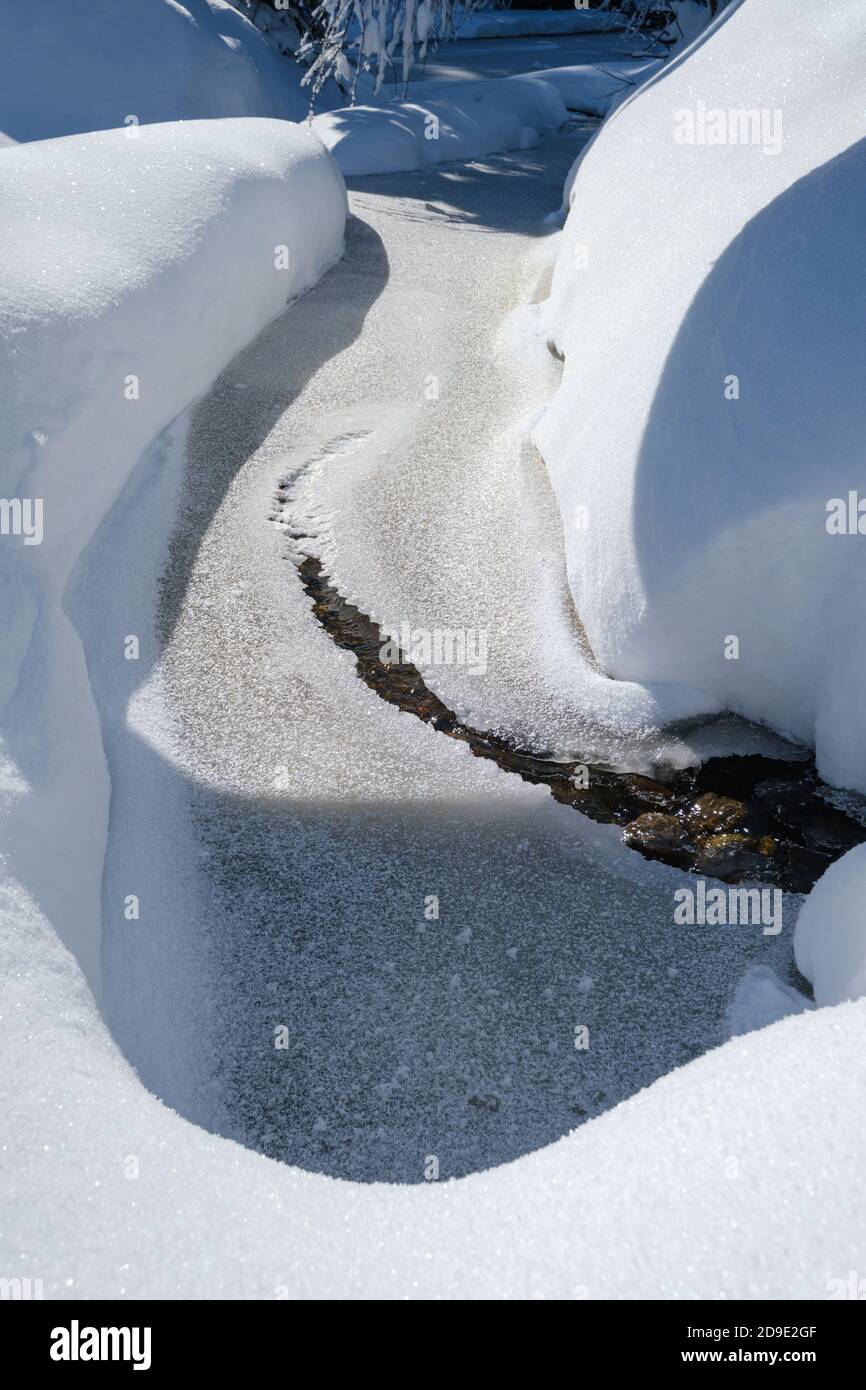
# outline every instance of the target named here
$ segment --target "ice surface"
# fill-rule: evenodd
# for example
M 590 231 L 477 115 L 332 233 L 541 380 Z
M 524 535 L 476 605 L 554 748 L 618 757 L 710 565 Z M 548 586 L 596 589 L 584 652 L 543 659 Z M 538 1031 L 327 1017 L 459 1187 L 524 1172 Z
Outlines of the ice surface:
M 625 681 L 677 683 L 705 691 L 714 701 L 815 745 L 821 774 L 834 784 L 866 788 L 866 744 L 862 536 L 827 534 L 827 503 L 861 487 L 864 409 L 858 374 L 864 354 L 866 251 L 862 235 L 866 118 L 860 92 L 866 34 L 857 0 L 793 10 L 782 0 L 735 5 L 709 35 L 618 110 L 588 150 L 578 169 L 545 324 L 565 358 L 561 387 L 533 434 L 549 469 L 563 522 L 571 591 L 592 650 L 604 671 Z M 755 143 L 678 143 L 674 133 L 715 107 L 726 113 L 756 109 L 765 126 Z

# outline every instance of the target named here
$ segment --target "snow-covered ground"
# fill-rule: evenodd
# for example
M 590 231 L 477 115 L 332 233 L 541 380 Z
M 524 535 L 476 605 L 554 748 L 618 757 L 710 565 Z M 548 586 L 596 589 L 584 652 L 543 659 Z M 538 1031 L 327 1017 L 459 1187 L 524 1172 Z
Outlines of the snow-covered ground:
M 129 130 L 95 83 L 92 109 L 75 92 L 42 129 L 19 91 L 21 147 L 0 149 L 8 267 L 0 280 L 2 489 L 44 504 L 44 534 L 2 536 L 4 611 L 0 1014 L 4 1020 L 1 1274 L 42 1279 L 47 1297 L 823 1297 L 863 1261 L 866 1057 L 859 849 L 832 868 L 807 901 L 797 926 L 790 896 L 759 924 L 686 926 L 675 910 L 696 879 L 625 851 L 616 827 L 599 827 L 378 697 L 316 621 L 293 561 L 316 555 L 343 595 L 385 625 L 484 633 L 484 658 L 475 669 L 419 661 L 428 684 L 471 723 L 506 727 L 523 742 L 626 762 L 698 760 L 715 736 L 665 724 L 723 708 L 727 691 L 666 668 L 655 679 L 609 680 L 588 647 L 630 611 L 621 517 L 629 518 L 628 451 L 612 460 L 653 390 L 636 363 L 642 342 L 662 382 L 684 282 L 699 302 L 701 256 L 681 237 L 665 274 L 635 251 L 634 208 L 653 210 L 659 177 L 678 187 L 695 245 L 726 256 L 723 233 L 705 244 L 688 149 L 667 166 L 658 105 L 696 70 L 705 91 L 715 43 L 723 79 L 747 81 L 762 25 L 720 30 L 615 115 L 578 169 L 567 230 L 556 232 L 564 180 L 592 125 L 564 114 L 619 100 L 570 53 L 547 85 L 490 73 L 484 51 L 448 109 L 443 66 L 417 103 L 461 127 L 460 105 L 491 105 L 504 155 L 482 135 L 453 149 L 485 157 L 433 167 L 416 152 L 403 171 L 350 180 L 348 223 L 342 174 L 313 131 L 265 116 L 270 82 L 249 88 L 237 53 L 260 54 L 245 26 L 228 70 L 209 66 L 220 5 L 161 3 L 153 32 L 182 20 L 207 89 L 191 100 L 181 79 Z M 832 156 L 854 71 L 837 64 L 826 118 L 815 109 L 815 31 L 784 23 L 780 62 L 806 162 Z M 755 149 L 737 212 L 724 148 L 718 197 L 705 217 L 715 236 L 776 192 L 775 161 Z M 598 592 L 575 556 L 575 507 L 589 502 L 589 536 L 608 535 Z M 856 235 L 843 184 L 825 204 L 856 264 Z M 618 490 L 588 495 L 587 439 Z M 589 239 L 592 292 L 581 248 L 609 180 L 606 232 Z M 362 135 L 389 107 L 357 122 L 358 168 L 381 168 Z M 841 4 L 833 32 L 850 52 L 854 5 Z M 729 23 L 780 10 L 775 0 L 746 0 Z M 664 483 L 690 521 L 689 472 Z M 532 62 L 515 40 L 512 72 L 550 61 L 546 39 Z M 604 412 L 585 397 L 585 377 L 609 391 Z M 50 140 L 90 122 L 120 128 Z M 702 393 L 714 357 L 694 352 Z M 616 290 L 616 331 L 599 314 Z M 854 316 L 833 298 L 840 332 Z M 752 84 L 774 97 L 764 68 Z

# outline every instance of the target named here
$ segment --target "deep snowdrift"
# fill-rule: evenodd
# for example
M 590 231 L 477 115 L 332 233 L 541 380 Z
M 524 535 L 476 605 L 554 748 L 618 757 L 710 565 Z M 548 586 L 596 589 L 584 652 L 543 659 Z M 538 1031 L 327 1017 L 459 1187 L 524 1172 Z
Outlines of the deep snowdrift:
M 5 4 L 0 17 L 0 140 L 26 141 L 132 124 L 231 116 L 265 116 L 297 121 L 306 117 L 310 96 L 300 89 L 301 69 L 278 54 L 254 26 L 224 0 L 50 0 L 39 0 L 38 4 Z
M 300 126 L 262 119 L 147 126 L 135 133 L 108 131 L 8 148 L 0 152 L 0 196 L 8 222 L 0 284 L 0 491 L 5 499 L 18 499 L 32 522 L 40 510 L 45 536 L 7 535 L 0 549 L 5 639 L 3 671 L 4 784 L 10 789 L 2 835 L 12 874 L 34 895 L 98 988 L 99 892 L 108 792 L 99 736 L 79 640 L 64 611 L 64 591 L 74 565 L 150 442 L 289 299 L 306 290 L 341 253 L 346 195 L 338 168 L 314 136 Z
M 866 718 L 862 693 L 866 672 L 862 547 L 856 515 L 866 421 L 861 366 L 866 350 L 866 244 L 862 234 L 866 181 L 866 111 L 861 100 L 866 31 L 859 0 L 793 10 L 786 0 L 746 0 L 616 114 L 590 147 L 578 171 L 549 306 L 549 330 L 566 357 L 562 384 L 535 434 L 556 489 L 566 535 L 570 584 L 593 650 L 608 675 L 697 686 L 737 711 L 816 745 L 820 771 L 829 781 L 866 790 Z M 831 499 L 844 503 L 846 534 L 832 534 Z

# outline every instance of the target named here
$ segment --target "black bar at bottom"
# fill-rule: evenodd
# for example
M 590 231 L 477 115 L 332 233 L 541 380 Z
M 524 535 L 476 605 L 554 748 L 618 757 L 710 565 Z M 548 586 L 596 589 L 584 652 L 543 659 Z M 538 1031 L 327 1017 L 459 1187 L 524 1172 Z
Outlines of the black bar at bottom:
M 189 1372 L 228 1375 L 233 1368 L 257 1373 L 295 1374 L 294 1358 L 324 1354 L 332 1366 L 331 1338 L 323 1347 L 314 1329 L 298 1323 L 296 1312 L 288 1302 L 166 1302 L 12 1301 L 0 1305 L 6 1352 L 15 1366 L 65 1376 L 77 1371 L 93 1376 L 101 1369 L 152 1377 Z M 579 1338 L 572 1351 L 584 1349 L 601 1359 L 608 1373 L 703 1367 L 811 1367 L 825 1374 L 852 1363 L 862 1342 L 863 1311 L 855 1300 L 834 1302 L 578 1302 L 569 1313 L 569 1336 Z M 359 1343 L 347 1328 L 339 1342 L 362 1370 L 380 1336 L 372 1326 Z M 438 1328 L 431 1346 L 424 1345 L 423 1362 L 428 1372 L 436 1362 L 435 1347 L 442 1344 L 442 1366 L 453 1371 L 455 1348 L 441 1342 Z

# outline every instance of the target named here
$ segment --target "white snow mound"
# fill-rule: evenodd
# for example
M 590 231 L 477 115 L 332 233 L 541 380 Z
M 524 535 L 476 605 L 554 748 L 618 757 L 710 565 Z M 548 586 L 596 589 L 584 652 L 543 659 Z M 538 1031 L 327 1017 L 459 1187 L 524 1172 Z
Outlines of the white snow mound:
M 560 128 L 567 118 L 567 110 L 555 87 L 537 77 L 517 76 L 508 78 L 448 83 L 438 84 L 435 96 L 422 90 L 413 101 L 351 107 L 318 115 L 312 123 L 313 129 L 334 156 L 346 176 L 407 171 L 442 162 L 472 159 L 511 149 L 526 149 L 536 144 L 543 133 Z
M 306 117 L 310 97 L 301 90 L 301 68 L 279 54 L 248 20 L 224 0 L 39 0 L 38 4 L 4 4 L 0 16 L 0 138 L 20 142 L 132 124 L 231 116 L 265 116 L 297 121 Z
M 562 383 L 535 433 L 555 488 L 564 524 L 571 590 L 594 653 L 607 674 L 632 681 L 684 684 L 704 690 L 723 705 L 816 746 L 819 770 L 832 783 L 866 790 L 866 606 L 863 601 L 866 549 L 863 456 L 866 416 L 861 367 L 866 351 L 866 110 L 862 98 L 866 32 L 860 0 L 793 8 L 784 0 L 738 3 L 604 126 L 579 165 L 549 304 L 548 330 L 566 358 Z
M 817 1005 L 834 1004 L 866 995 L 866 921 L 863 914 L 866 901 L 866 845 L 860 845 L 851 850 L 829 868 L 812 889 L 799 915 L 795 931 L 795 955 L 799 971 L 812 983 Z
M 662 59 L 636 60 L 615 59 L 594 64 L 579 64 L 540 70 L 536 75 L 556 88 L 568 109 L 602 117 L 607 115 L 621 102 L 633 94 L 637 85 L 656 73 L 664 63 Z
M 0 292 L 0 495 L 18 504 L 31 529 L 2 535 L 0 562 L 5 645 L 1 694 L 6 759 L 0 779 L 11 788 L 2 833 L 12 875 L 37 899 L 98 989 L 99 891 L 107 809 L 107 776 L 80 643 L 63 609 L 64 592 L 71 570 L 149 444 L 286 302 L 312 285 L 342 251 L 346 204 L 343 177 L 318 140 L 303 127 L 280 121 L 247 119 L 146 126 L 134 131 L 106 131 L 0 150 L 0 197 L 7 222 Z

